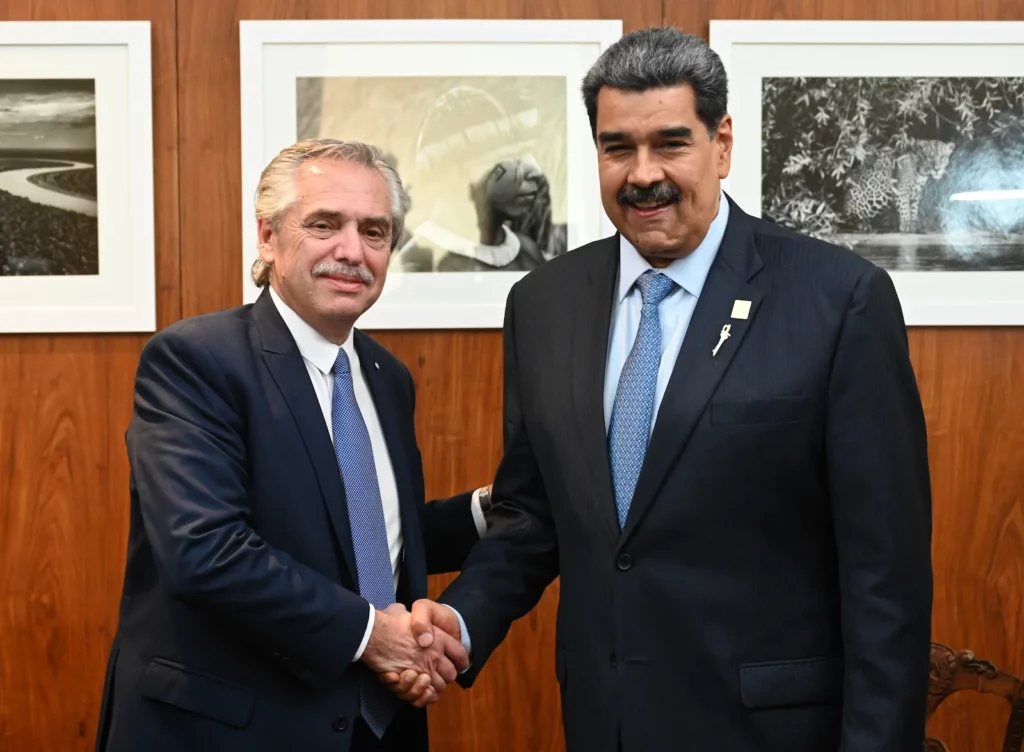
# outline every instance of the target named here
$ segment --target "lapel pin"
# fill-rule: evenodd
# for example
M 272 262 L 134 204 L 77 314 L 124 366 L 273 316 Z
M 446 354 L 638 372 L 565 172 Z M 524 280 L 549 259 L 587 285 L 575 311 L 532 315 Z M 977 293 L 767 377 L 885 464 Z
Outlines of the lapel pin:
M 731 336 L 730 331 L 731 327 L 730 323 L 723 326 L 723 327 L 720 333 L 720 338 L 717 345 L 715 347 L 712 352 L 712 357 L 716 356 L 722 344 Z
M 381 369 L 378 362 L 374 362 L 374 365 L 377 370 Z
M 731 315 L 731 318 L 736 319 L 746 319 L 748 318 L 751 306 L 751 301 L 747 300 L 735 300 Z

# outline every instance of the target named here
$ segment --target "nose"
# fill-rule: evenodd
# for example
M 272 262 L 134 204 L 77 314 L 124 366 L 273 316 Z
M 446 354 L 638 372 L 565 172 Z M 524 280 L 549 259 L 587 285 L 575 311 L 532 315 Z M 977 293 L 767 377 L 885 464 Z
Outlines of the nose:
M 360 266 L 364 260 L 364 254 L 362 237 L 355 222 L 347 222 L 336 236 L 336 241 L 333 251 L 333 258 L 337 261 L 341 261 L 354 266 Z
M 636 149 L 636 156 L 629 177 L 629 182 L 640 187 L 645 187 L 663 181 L 665 177 L 665 173 L 655 155 L 646 146 Z

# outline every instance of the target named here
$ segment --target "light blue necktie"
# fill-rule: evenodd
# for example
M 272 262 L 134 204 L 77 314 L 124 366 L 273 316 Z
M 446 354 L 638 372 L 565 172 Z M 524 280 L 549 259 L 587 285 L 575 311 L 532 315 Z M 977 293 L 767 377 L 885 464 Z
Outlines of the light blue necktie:
M 642 307 L 639 328 L 632 348 L 623 367 L 616 390 L 609 430 L 610 457 L 618 518 L 620 530 L 624 525 L 644 459 L 653 418 L 654 401 L 661 356 L 661 331 L 658 306 L 676 285 L 669 277 L 649 269 L 635 282 L 642 296 Z
M 377 609 L 383 610 L 395 602 L 394 583 L 384 515 L 370 438 L 355 396 L 349 359 L 344 349 L 339 348 L 334 367 L 334 384 L 332 400 L 332 427 L 335 452 L 343 481 L 356 563 L 359 593 Z M 361 710 L 363 718 L 378 738 L 382 737 L 401 701 L 389 689 L 378 682 L 370 671 L 364 671 L 361 692 Z

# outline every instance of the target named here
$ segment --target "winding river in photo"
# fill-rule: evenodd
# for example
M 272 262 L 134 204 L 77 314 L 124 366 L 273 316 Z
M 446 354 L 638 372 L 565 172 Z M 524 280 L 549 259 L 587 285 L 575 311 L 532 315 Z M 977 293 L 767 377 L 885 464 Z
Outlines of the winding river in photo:
M 35 203 L 84 214 L 93 217 L 97 217 L 97 201 L 63 192 L 37 178 L 52 173 L 69 172 L 76 169 L 90 169 L 92 165 L 80 162 L 63 162 L 54 162 L 54 167 L 33 167 L 0 171 L 0 190 L 25 198 Z

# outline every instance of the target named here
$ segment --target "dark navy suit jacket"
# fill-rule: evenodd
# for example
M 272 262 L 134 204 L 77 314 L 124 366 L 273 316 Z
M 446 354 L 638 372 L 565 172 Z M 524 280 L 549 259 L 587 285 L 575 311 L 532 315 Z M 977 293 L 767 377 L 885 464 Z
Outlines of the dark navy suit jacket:
M 302 358 L 267 290 L 255 304 L 180 321 L 155 335 L 145 346 L 138 365 L 133 415 L 126 437 L 131 469 L 130 534 L 119 626 L 110 654 L 96 748 L 109 751 L 348 750 L 358 709 L 358 679 L 365 667 L 351 660 L 365 633 L 369 605 L 357 594 L 354 558 L 343 485 L 329 434 Z M 380 420 L 396 477 L 404 542 L 398 596 L 406 605 L 427 596 L 427 574 L 456 571 L 478 537 L 467 495 L 425 504 L 422 465 L 414 430 L 415 385 L 405 365 L 358 329 L 354 341 Z M 426 749 L 425 712 L 408 707 L 400 721 L 410 734 L 400 749 Z
M 552 260 L 517 283 L 509 295 L 505 323 L 505 452 L 495 480 L 490 530 L 441 599 L 462 613 L 472 644 L 472 669 L 460 679 L 468 687 L 514 621 L 531 610 L 554 577 L 561 575 L 555 654 L 568 752 L 838 752 L 920 752 L 924 741 L 932 601 L 930 487 L 925 424 L 898 298 L 887 273 L 854 254 L 751 217 L 732 204 L 723 241 L 702 290 L 664 395 L 623 530 L 617 522 L 602 403 L 610 318 L 618 276 L 619 238 L 601 240 Z M 736 300 L 751 302 L 748 317 L 731 317 Z M 726 323 L 732 335 L 712 354 Z

